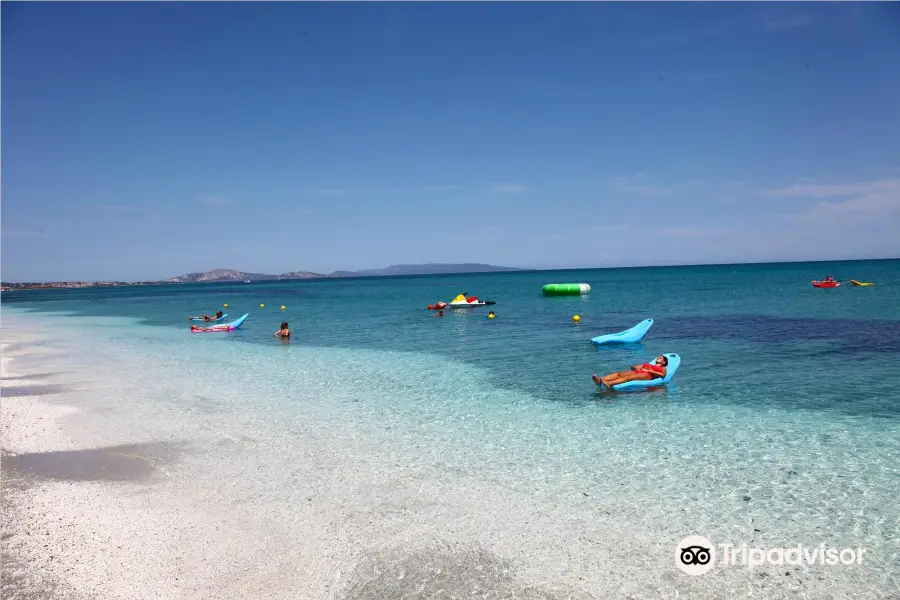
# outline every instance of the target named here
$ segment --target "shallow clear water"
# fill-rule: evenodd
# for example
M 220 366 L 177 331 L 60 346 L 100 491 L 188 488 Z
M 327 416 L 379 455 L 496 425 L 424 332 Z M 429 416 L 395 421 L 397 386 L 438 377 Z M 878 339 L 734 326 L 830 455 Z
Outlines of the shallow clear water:
M 621 526 L 669 546 L 694 531 L 713 539 L 776 545 L 795 543 L 869 547 L 875 588 L 899 576 L 900 513 L 900 396 L 892 375 L 900 355 L 900 260 L 844 263 L 661 268 L 479 275 L 3 293 L 3 312 L 59 328 L 59 344 L 79 345 L 84 361 L 119 360 L 127 385 L 120 400 L 138 421 L 175 436 L 201 437 L 210 433 L 242 441 L 241 460 L 292 462 L 304 448 L 298 435 L 344 452 L 365 478 L 377 481 L 392 467 L 412 478 L 425 471 L 474 479 L 496 489 L 523 495 L 550 511 L 564 507 L 572 519 L 588 519 L 588 511 L 603 505 Z M 635 394 L 598 394 L 589 375 L 621 369 L 662 352 L 679 352 L 684 362 L 669 389 Z M 191 335 L 186 315 L 213 312 L 225 302 L 230 319 L 251 312 L 243 328 L 231 334 Z M 488 320 L 486 307 L 435 318 L 424 306 L 462 292 L 497 301 L 495 320 Z M 595 349 L 589 338 L 626 328 L 649 316 L 657 321 L 641 346 Z M 293 488 L 290 469 L 233 484 L 237 496 L 253 489 L 272 498 L 290 499 Z M 540 285 L 551 282 L 588 282 L 594 290 L 587 297 L 542 298 Z M 813 289 L 808 282 L 825 275 L 878 282 L 875 288 Z M 289 320 L 294 338 L 287 344 L 272 337 L 281 320 Z M 190 414 L 189 420 L 164 423 L 166 415 Z

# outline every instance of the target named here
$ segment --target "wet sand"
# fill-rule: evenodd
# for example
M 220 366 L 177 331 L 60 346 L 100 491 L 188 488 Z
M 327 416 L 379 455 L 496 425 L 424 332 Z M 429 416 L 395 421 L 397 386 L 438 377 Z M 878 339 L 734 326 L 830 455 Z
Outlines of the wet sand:
M 63 393 L 68 390 L 67 386 L 59 384 L 44 384 L 40 385 L 19 386 L 5 385 L 2 388 L 2 397 L 7 398 L 40 396 Z M 16 378 L 20 380 L 23 378 Z
M 177 460 L 181 449 L 175 445 L 158 443 L 147 443 L 63 451 L 27 453 L 3 456 L 0 465 L 4 477 L 12 477 L 24 479 L 28 481 L 44 479 L 87 482 L 92 481 L 139 481 L 160 473 L 163 465 Z
M 135 482 L 149 479 L 160 473 L 159 465 L 176 460 L 180 450 L 164 444 L 146 444 L 142 445 L 126 445 L 67 451 L 26 453 L 14 455 L 4 454 L 0 459 L 0 474 L 3 523 L 2 546 L 0 550 L 0 596 L 6 599 L 31 600 L 78 597 L 53 565 L 61 558 L 51 549 L 54 541 L 52 528 L 34 526 L 30 491 L 47 481 L 78 482 Z
M 67 374 L 63 371 L 58 371 L 56 372 L 32 373 L 27 374 L 24 379 L 31 381 L 35 381 Z M 0 381 L 20 381 L 24 378 L 11 376 L 7 377 L 0 377 Z

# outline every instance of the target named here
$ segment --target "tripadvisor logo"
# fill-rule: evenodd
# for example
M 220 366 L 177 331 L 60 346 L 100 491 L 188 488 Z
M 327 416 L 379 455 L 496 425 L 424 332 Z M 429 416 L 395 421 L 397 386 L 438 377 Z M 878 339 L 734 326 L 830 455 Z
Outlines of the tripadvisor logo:
M 676 546 L 676 564 L 681 571 L 689 575 L 699 576 L 705 574 L 715 566 L 715 550 L 714 546 L 706 537 L 693 535 L 685 538 Z
M 861 547 L 837 549 L 821 544 L 817 546 L 805 546 L 801 544 L 788 547 L 777 547 L 766 550 L 742 544 L 722 543 L 716 545 L 703 536 L 692 535 L 685 538 L 676 546 L 676 566 L 684 573 L 694 576 L 704 575 L 716 565 L 717 556 L 721 557 L 720 563 L 725 566 L 743 566 L 750 569 L 764 565 L 779 566 L 785 565 L 800 566 L 822 565 L 826 566 L 847 565 L 861 565 L 866 549 Z

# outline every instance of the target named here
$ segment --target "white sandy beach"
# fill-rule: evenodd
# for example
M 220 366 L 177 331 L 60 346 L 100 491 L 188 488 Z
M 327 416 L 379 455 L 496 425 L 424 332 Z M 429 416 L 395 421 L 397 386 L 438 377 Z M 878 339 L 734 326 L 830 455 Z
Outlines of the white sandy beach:
M 4 495 L 4 598 L 164 599 L 487 598 L 727 598 L 885 598 L 894 584 L 874 571 L 803 571 L 792 568 L 718 571 L 709 577 L 687 577 L 674 568 L 670 532 L 654 529 L 625 496 L 617 507 L 598 505 L 581 489 L 551 503 L 442 467 L 408 463 L 401 448 L 388 448 L 361 432 L 326 429 L 309 414 L 266 436 L 259 435 L 254 414 L 199 412 L 195 406 L 218 399 L 189 397 L 189 390 L 132 376 L 128 356 L 83 357 L 74 346 L 4 318 L 2 431 Z

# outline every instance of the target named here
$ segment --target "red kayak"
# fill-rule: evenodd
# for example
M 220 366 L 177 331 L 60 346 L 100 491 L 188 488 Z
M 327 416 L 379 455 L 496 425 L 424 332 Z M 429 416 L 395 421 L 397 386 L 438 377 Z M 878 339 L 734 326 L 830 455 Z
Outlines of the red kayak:
M 830 288 L 839 287 L 841 284 L 837 281 L 816 281 L 814 280 L 811 282 L 814 287 L 823 288 Z
M 444 302 L 440 301 L 442 302 L 437 302 L 436 304 L 432 304 L 428 305 L 428 310 L 441 310 L 445 309 L 448 305 L 448 303 Z

